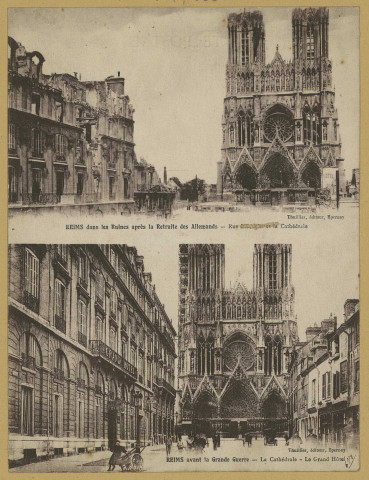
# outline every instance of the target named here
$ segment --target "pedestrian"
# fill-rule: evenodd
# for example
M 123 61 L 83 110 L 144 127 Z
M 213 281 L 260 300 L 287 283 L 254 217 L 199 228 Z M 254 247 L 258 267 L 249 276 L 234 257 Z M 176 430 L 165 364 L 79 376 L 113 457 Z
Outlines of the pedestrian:
M 252 435 L 249 433 L 247 433 L 246 438 L 246 442 L 247 440 L 248 447 L 252 446 Z
M 121 446 L 119 441 L 116 441 L 115 445 L 112 448 L 112 454 L 109 460 L 109 466 L 108 471 L 113 471 L 115 468 L 117 460 L 120 458 L 122 453 L 126 453 L 126 449 L 122 446 Z
M 220 434 L 218 431 L 217 438 L 217 447 L 220 447 Z
M 171 436 L 169 435 L 167 436 L 166 445 L 166 450 L 167 456 L 169 456 L 171 452 L 172 442 Z
M 215 433 L 212 438 L 213 445 L 213 449 L 214 451 L 217 450 L 217 436 Z
M 317 435 L 313 433 L 313 429 L 310 428 L 308 431 L 310 432 L 306 438 L 306 442 L 313 446 L 316 445 L 318 440 Z
M 293 446 L 299 446 L 303 443 L 302 440 L 297 431 L 295 431 L 295 432 L 291 437 L 289 441 L 289 444 Z

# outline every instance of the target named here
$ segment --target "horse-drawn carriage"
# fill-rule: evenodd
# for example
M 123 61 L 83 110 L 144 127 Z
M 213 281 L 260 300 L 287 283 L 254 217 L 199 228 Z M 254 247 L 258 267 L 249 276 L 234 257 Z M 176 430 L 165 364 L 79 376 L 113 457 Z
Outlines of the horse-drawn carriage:
M 203 451 L 207 443 L 207 439 L 205 434 L 197 434 L 193 437 L 190 437 L 187 441 L 187 449 L 201 452 Z
M 143 459 L 141 454 L 145 447 L 141 448 L 135 447 L 125 454 L 119 458 L 115 460 L 115 465 L 119 465 L 123 471 L 129 471 L 138 472 L 143 470 Z

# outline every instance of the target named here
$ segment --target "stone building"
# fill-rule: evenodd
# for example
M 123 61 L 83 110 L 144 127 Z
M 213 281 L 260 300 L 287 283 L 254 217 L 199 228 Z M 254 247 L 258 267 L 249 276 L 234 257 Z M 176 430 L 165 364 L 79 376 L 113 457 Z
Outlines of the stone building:
M 23 46 L 9 36 L 8 83 L 8 199 L 11 212 L 35 210 L 42 211 L 52 208 L 63 211 L 73 209 L 85 213 L 131 213 L 135 208 L 135 195 L 139 196 L 142 173 L 141 162 L 137 161 L 135 154 L 133 108 L 125 91 L 125 79 L 118 74 L 107 78 L 103 81 L 81 81 L 77 74 L 43 74 L 44 57 L 38 52 L 27 52 Z M 159 184 L 160 180 L 154 167 L 144 169 L 153 185 Z
M 281 431 L 287 430 L 288 398 L 288 371 L 289 359 L 294 344 L 298 341 L 297 328 L 294 312 L 294 289 L 291 283 L 292 246 L 283 244 L 258 244 L 254 246 L 253 261 L 253 289 L 248 289 L 238 280 L 230 290 L 225 289 L 225 253 L 223 244 L 182 244 L 179 250 L 180 283 L 179 302 L 178 353 L 179 428 L 186 432 L 197 430 L 210 432 L 219 431 L 225 436 L 231 437 L 247 431 L 261 431 L 271 426 Z
M 306 331 L 306 342 L 296 346 L 291 358 L 290 373 L 290 398 L 291 432 L 298 432 L 302 440 L 306 442 L 310 431 L 317 436 L 318 442 L 325 443 L 345 444 L 349 447 L 357 447 L 359 434 L 359 302 L 355 299 L 349 299 L 344 303 L 345 320 L 337 329 L 337 318 L 332 316 L 328 319 L 322 321 L 321 326 L 309 327 Z
M 269 204 L 313 204 L 319 189 L 327 188 L 333 196 L 336 191 L 336 171 L 342 169 L 341 149 L 337 111 L 335 107 L 335 94 L 332 78 L 332 64 L 328 52 L 329 12 L 327 8 L 293 9 L 292 20 L 292 60 L 284 60 L 277 48 L 271 64 L 265 64 L 265 47 L 266 35 L 262 13 L 258 11 L 229 14 L 228 20 L 228 61 L 226 69 L 226 92 L 222 122 L 223 140 L 218 168 L 217 193 L 219 197 L 258 205 Z
M 9 387 L 9 454 L 10 465 L 42 458 L 106 449 L 118 438 L 123 444 L 163 442 L 166 436 L 174 433 L 174 405 L 176 392 L 174 387 L 175 337 L 176 333 L 155 290 L 151 274 L 145 271 L 143 257 L 138 254 L 136 248 L 122 245 L 9 245 L 8 383 Z

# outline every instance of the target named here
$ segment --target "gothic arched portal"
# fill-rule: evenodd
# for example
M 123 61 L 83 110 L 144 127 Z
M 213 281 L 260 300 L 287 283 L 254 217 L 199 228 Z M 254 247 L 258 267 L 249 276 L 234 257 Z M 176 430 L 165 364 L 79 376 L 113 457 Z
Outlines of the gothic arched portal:
M 277 154 L 270 157 L 264 166 L 262 174 L 267 180 L 269 185 L 264 185 L 264 187 L 268 186 L 271 188 L 286 188 L 290 187 L 293 183 L 294 177 L 294 170 L 291 164 L 287 158 L 281 155 Z
M 194 409 L 193 410 L 194 414 L 194 418 L 198 419 L 211 418 L 216 417 L 217 409 L 217 405 L 215 400 L 209 392 L 202 392 L 197 399 L 194 405 Z
M 309 187 L 314 188 L 320 188 L 321 186 L 321 173 L 319 167 L 314 162 L 310 161 L 305 168 L 302 173 L 301 178 L 304 184 Z
M 272 392 L 265 400 L 262 405 L 261 411 L 263 418 L 271 419 L 282 418 L 284 417 L 285 413 L 286 406 L 285 402 L 280 395 L 276 392 Z
M 257 395 L 250 385 L 240 381 L 234 381 L 233 385 L 228 390 L 224 395 L 221 401 L 221 418 L 250 418 L 258 416 L 259 408 L 259 401 Z
M 257 177 L 255 171 L 248 165 L 244 163 L 238 169 L 236 175 L 236 181 L 240 184 L 241 184 L 243 188 L 250 190 L 256 188 L 257 186 Z

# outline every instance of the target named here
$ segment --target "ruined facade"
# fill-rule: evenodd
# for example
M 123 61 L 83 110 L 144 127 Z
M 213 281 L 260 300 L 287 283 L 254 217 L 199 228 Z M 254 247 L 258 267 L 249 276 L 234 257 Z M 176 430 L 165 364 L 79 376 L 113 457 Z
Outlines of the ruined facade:
M 12 211 L 25 210 L 35 207 L 53 207 L 61 210 L 68 208 L 90 213 L 130 213 L 135 209 L 134 196 L 140 189 L 142 169 L 135 156 L 133 108 L 125 91 L 125 80 L 120 75 L 108 77 L 103 81 L 81 81 L 77 74 L 43 74 L 44 57 L 38 52 L 27 52 L 23 46 L 9 36 L 8 83 L 8 103 L 9 111 L 8 134 L 8 200 Z M 151 185 L 162 183 L 151 165 Z
M 178 364 L 180 420 L 179 424 L 183 431 L 192 431 L 198 428 L 203 431 L 221 431 L 223 436 L 235 436 L 244 431 L 261 431 L 272 424 L 283 430 L 287 428 L 288 398 L 288 364 L 293 345 L 297 340 L 297 326 L 294 314 L 294 289 L 291 283 L 292 245 L 279 244 L 258 244 L 254 246 L 253 263 L 253 289 L 249 290 L 238 280 L 230 290 L 225 289 L 225 258 L 224 245 L 180 244 L 179 255 L 180 278 L 178 342 Z
M 332 78 L 332 63 L 329 58 L 328 45 L 329 11 L 325 8 L 296 9 L 292 16 L 292 60 L 287 61 L 282 58 L 277 46 L 274 58 L 270 64 L 265 64 L 265 46 L 266 36 L 262 14 L 258 11 L 228 15 L 228 61 L 226 69 L 226 92 L 222 122 L 223 140 L 221 152 L 221 160 L 218 165 L 217 193 L 219 197 L 259 205 L 263 204 L 314 203 L 319 189 L 327 188 L 333 196 L 336 192 L 336 170 L 343 170 L 342 164 L 338 117 L 335 105 L 335 94 Z
M 174 433 L 175 374 L 174 365 L 176 356 L 174 340 L 176 333 L 162 303 L 156 293 L 151 274 L 145 271 L 144 259 L 135 248 L 125 245 L 9 245 L 9 316 L 8 320 L 9 412 L 9 457 L 10 465 L 54 456 L 108 449 L 118 439 L 127 447 L 139 440 L 141 444 L 164 443 L 166 436 Z

